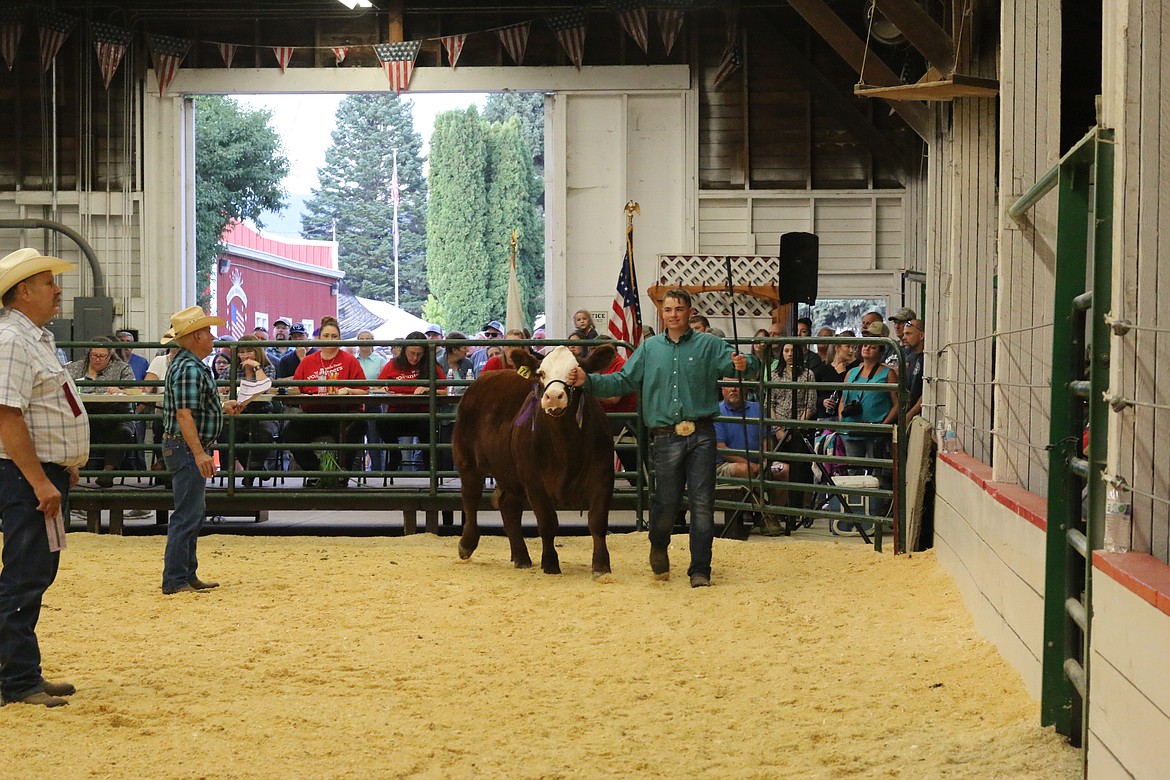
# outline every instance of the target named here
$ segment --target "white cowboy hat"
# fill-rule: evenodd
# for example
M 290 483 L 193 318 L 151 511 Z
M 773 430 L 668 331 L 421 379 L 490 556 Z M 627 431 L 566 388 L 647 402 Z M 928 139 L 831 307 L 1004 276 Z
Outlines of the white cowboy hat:
M 222 326 L 226 324 L 224 319 L 216 316 L 207 315 L 200 306 L 192 306 L 171 315 L 170 321 L 175 340 L 203 328 L 213 325 Z
M 24 248 L 15 251 L 0 259 L 0 298 L 21 281 L 45 271 L 51 271 L 54 275 L 69 271 L 76 270 L 76 265 L 55 257 L 41 255 L 37 249 Z

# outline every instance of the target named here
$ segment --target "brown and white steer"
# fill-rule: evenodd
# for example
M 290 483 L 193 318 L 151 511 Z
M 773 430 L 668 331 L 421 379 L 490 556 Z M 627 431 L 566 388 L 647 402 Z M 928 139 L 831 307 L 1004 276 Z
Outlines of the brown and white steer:
M 478 546 L 480 535 L 476 514 L 488 475 L 496 479 L 497 503 L 511 547 L 511 560 L 518 569 L 533 565 L 522 535 L 521 518 L 526 505 L 534 511 L 543 545 L 541 567 L 546 574 L 560 574 L 560 565 L 554 542 L 558 527 L 557 509 L 588 509 L 588 527 L 593 540 L 592 572 L 595 579 L 610 572 L 610 559 L 605 539 L 614 483 L 614 448 L 606 417 L 596 398 L 566 384 L 568 373 L 579 362 L 566 346 L 558 346 L 540 361 L 528 352 L 517 350 L 512 357 L 518 370 L 490 372 L 477 379 L 461 397 L 452 437 L 454 463 L 461 477 L 464 524 L 459 546 L 460 559 L 468 559 Z

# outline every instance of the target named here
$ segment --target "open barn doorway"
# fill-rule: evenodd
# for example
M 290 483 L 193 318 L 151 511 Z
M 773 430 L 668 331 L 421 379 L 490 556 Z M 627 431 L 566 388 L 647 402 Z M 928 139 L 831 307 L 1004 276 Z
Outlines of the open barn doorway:
M 541 93 L 544 97 L 544 309 L 550 313 L 590 307 L 611 301 L 624 250 L 624 204 L 631 199 L 643 202 L 644 217 L 638 226 L 638 265 L 649 279 L 657 252 L 694 250 L 697 201 L 692 186 L 695 174 L 695 99 L 686 66 L 655 66 L 634 68 L 616 67 L 580 74 L 574 68 L 462 69 L 455 73 L 419 71 L 407 100 L 430 94 L 485 94 L 504 91 Z M 384 74 L 380 70 L 355 68 L 328 74 L 318 72 L 254 73 L 179 71 L 166 98 L 147 102 L 144 118 L 148 187 L 160 195 L 148 217 L 147 246 L 152 257 L 181 257 L 181 264 L 157 271 L 164 294 L 156 302 L 161 313 L 195 297 L 191 282 L 195 277 L 195 95 L 386 94 Z M 565 317 L 549 316 L 548 336 L 567 336 Z

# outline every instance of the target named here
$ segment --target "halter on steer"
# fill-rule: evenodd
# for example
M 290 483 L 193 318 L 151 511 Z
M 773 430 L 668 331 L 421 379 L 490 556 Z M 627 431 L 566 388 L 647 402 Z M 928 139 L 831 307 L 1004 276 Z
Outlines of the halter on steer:
M 564 386 L 567 399 L 566 408 L 572 405 L 575 393 L 578 388 L 571 386 L 565 380 L 555 379 L 544 385 L 537 379 L 533 384 L 532 390 L 523 406 L 515 418 L 514 425 L 518 427 L 531 419 L 531 428 L 535 431 L 535 417 L 534 413 L 540 398 L 548 388 L 558 383 Z M 583 425 L 584 403 L 579 401 L 576 416 L 576 422 L 579 428 Z M 527 379 L 532 377 L 531 371 L 523 366 L 516 371 L 521 376 Z M 561 417 L 565 411 L 546 409 L 545 413 L 555 418 Z

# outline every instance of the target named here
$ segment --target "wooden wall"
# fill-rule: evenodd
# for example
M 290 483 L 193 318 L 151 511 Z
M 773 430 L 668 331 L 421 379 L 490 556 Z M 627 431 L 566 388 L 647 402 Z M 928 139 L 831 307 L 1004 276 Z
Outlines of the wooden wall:
M 998 317 L 995 359 L 997 394 L 995 426 L 997 432 L 994 471 L 996 481 L 1017 483 L 1043 495 L 1047 486 L 1047 453 L 1044 448 L 1049 436 L 1049 417 L 1056 224 L 1056 193 L 1052 193 L 1029 212 L 1025 221 L 1017 223 L 1006 216 L 1006 209 L 1060 158 L 1061 19 L 1059 2 L 1004 2 L 1001 23 L 1001 88 Z
M 1111 392 L 1139 404 L 1111 414 L 1109 470 L 1133 484 L 1134 549 L 1170 563 L 1170 386 L 1165 374 L 1170 362 L 1170 201 L 1165 196 L 1170 189 L 1170 107 L 1164 95 L 1170 87 L 1170 10 L 1159 0 L 1109 0 L 1105 6 L 1103 101 L 1103 124 L 1116 130 L 1114 205 L 1114 280 L 1111 312 L 1116 319 L 1127 320 L 1137 326 L 1124 336 L 1114 336 L 1111 346 Z
M 919 204 L 911 234 L 925 231 L 925 258 L 918 262 L 913 237 L 908 251 L 914 266 L 927 271 L 927 352 L 934 364 L 924 403 L 935 421 L 950 418 L 966 452 L 993 467 L 996 481 L 1016 483 L 1042 495 L 1046 489 L 1046 451 L 1049 397 L 1055 220 L 1055 199 L 1043 200 L 1022 225 L 1007 219 L 1003 212 L 1059 158 L 1059 100 L 1060 72 L 1060 19 L 1057 4 L 1004 3 L 999 47 L 993 29 L 984 30 L 960 71 L 1000 80 L 1000 99 L 958 99 L 935 107 L 936 135 L 926 172 L 908 184 L 908 203 Z

